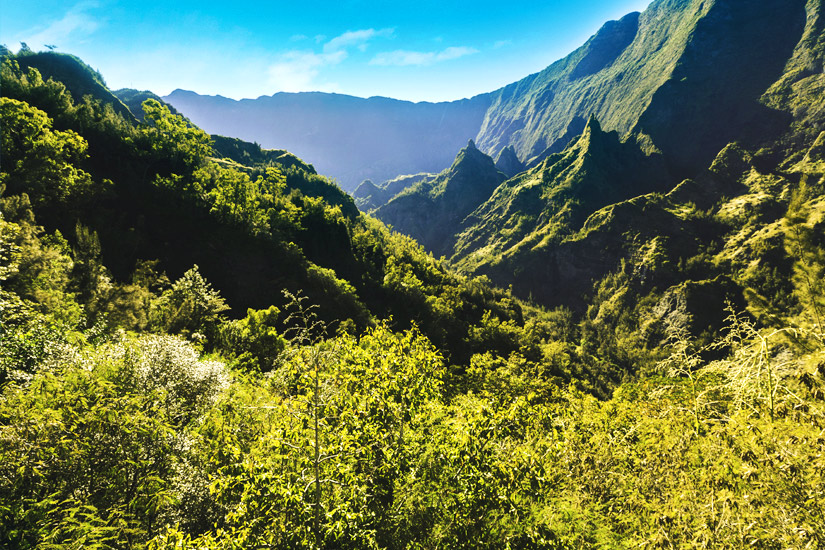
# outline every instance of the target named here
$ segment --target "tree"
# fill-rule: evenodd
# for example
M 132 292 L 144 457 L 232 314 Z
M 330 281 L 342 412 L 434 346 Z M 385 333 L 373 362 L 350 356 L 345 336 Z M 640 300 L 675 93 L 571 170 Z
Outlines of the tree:
M 200 273 L 197 264 L 189 270 L 154 302 L 151 314 L 153 327 L 157 330 L 174 334 L 179 334 L 194 340 L 204 339 L 207 345 L 213 345 L 216 341 L 219 326 L 224 320 L 224 312 L 228 311 L 229 307 L 218 291 L 213 288 Z
M 9 194 L 27 193 L 35 205 L 63 203 L 73 197 L 81 194 L 91 186 L 91 176 L 77 166 L 86 157 L 87 143 L 81 136 L 70 130 L 64 132 L 52 129 L 52 121 L 44 111 L 34 108 L 22 101 L 1 97 L 0 102 L 0 118 L 3 122 L 0 132 L 0 147 L 3 153 L 3 160 L 0 183 L 5 185 Z
M 146 169 L 163 177 L 175 175 L 190 178 L 194 170 L 203 165 L 212 151 L 212 141 L 207 133 L 192 125 L 181 116 L 172 114 L 168 107 L 154 99 L 147 99 L 143 104 L 144 120 L 141 126 L 142 148 L 148 152 L 148 164 Z
M 246 318 L 225 323 L 220 330 L 220 338 L 223 349 L 234 357 L 238 364 L 244 369 L 261 372 L 268 372 L 272 370 L 286 346 L 286 341 L 276 328 L 276 324 L 280 312 L 277 307 L 272 306 L 264 310 L 248 309 Z
M 794 259 L 794 279 L 797 295 L 807 314 L 812 317 L 815 333 L 825 335 L 825 278 L 825 222 L 821 204 L 812 207 L 812 199 L 822 193 L 822 183 L 814 184 L 806 174 L 802 179 L 799 189 L 794 193 L 785 218 L 785 244 L 788 255 Z

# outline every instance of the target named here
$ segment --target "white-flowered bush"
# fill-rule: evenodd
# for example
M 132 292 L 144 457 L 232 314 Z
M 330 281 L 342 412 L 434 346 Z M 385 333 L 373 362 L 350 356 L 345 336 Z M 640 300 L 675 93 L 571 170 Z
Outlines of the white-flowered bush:
M 127 384 L 132 386 L 137 393 L 164 392 L 166 404 L 175 419 L 186 420 L 216 401 L 220 394 L 229 384 L 230 379 L 224 364 L 219 361 L 202 359 L 191 343 L 180 337 L 165 335 L 144 335 L 134 339 L 124 338 L 103 353 L 111 360 L 121 365 L 119 376 Z

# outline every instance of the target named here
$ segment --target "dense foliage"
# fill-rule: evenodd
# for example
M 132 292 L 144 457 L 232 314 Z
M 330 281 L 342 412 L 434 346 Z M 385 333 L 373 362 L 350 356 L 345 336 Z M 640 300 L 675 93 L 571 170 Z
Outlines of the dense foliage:
M 568 241 L 613 245 L 616 259 L 575 306 L 547 311 L 490 286 L 489 278 L 458 276 L 418 245 L 359 212 L 341 189 L 292 155 L 225 138 L 212 138 L 150 97 L 140 122 L 101 99 L 74 95 L 71 82 L 47 77 L 8 54 L 2 66 L 0 200 L 0 545 L 11 548 L 467 548 L 708 547 L 813 548 L 825 546 L 825 405 L 825 256 L 825 137 L 791 135 L 774 151 L 749 152 L 735 145 L 722 150 L 708 173 L 665 194 L 653 193 L 606 206 L 563 234 Z

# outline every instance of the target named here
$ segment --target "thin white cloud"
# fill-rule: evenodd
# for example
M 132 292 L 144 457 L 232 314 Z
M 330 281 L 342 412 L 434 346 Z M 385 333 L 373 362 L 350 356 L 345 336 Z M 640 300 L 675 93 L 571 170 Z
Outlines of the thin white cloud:
M 348 50 L 354 48 L 365 51 L 370 41 L 375 38 L 382 37 L 388 38 L 393 36 L 395 30 L 389 27 L 384 29 L 364 29 L 353 31 L 348 31 L 327 41 L 323 44 L 321 53 L 310 50 L 291 50 L 280 55 L 275 62 L 270 65 L 267 70 L 270 85 L 278 90 L 292 92 L 314 90 L 329 91 L 338 88 L 335 83 L 319 83 L 317 80 L 324 68 L 340 64 L 349 56 Z M 321 42 L 326 39 L 318 36 L 315 40 Z
M 34 49 L 39 49 L 42 45 L 53 44 L 62 48 L 69 47 L 72 43 L 80 41 L 97 30 L 101 26 L 101 21 L 87 12 L 99 6 L 96 2 L 80 2 L 69 9 L 61 19 L 52 22 L 44 28 L 32 30 L 20 34 L 20 41 L 25 42 Z
M 347 57 L 346 51 L 340 50 L 335 52 L 319 54 L 311 51 L 302 51 L 294 50 L 281 55 L 277 62 L 269 66 L 268 71 L 270 84 L 281 91 L 293 92 L 315 90 L 328 89 L 330 85 L 318 85 L 315 81 L 323 67 L 338 64 Z
M 362 52 L 366 49 L 368 42 L 374 38 L 381 37 L 392 37 L 394 33 L 394 28 L 386 28 L 377 30 L 372 28 L 353 31 L 348 31 L 332 39 L 324 45 L 324 52 L 331 52 L 352 47 L 358 47 Z
M 441 51 L 435 52 L 427 52 L 400 50 L 378 53 L 370 62 L 371 65 L 385 66 L 425 66 L 440 62 L 456 59 L 473 54 L 478 53 L 478 50 L 468 47 L 450 47 Z
M 499 49 L 510 45 L 513 43 L 512 40 L 499 40 L 494 43 L 493 46 L 494 49 Z

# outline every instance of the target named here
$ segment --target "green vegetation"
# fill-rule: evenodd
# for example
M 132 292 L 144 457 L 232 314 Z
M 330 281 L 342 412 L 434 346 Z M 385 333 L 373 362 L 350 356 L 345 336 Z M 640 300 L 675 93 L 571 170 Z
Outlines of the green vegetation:
M 420 182 L 426 182 L 436 178 L 435 174 L 420 173 L 420 174 L 400 176 L 376 186 L 371 180 L 364 180 L 353 193 L 353 197 L 357 206 L 363 211 L 369 213 L 373 210 L 385 204 L 398 194 Z
M 462 276 L 414 242 L 358 211 L 352 198 L 292 154 L 205 133 L 153 98 L 145 98 L 140 121 L 103 95 L 75 95 L 71 88 L 91 75 L 69 55 L 40 70 L 21 61 L 38 53 L 6 54 L 2 64 L 0 200 L 0 546 L 11 548 L 513 548 L 816 548 L 825 546 L 825 332 L 825 168 L 822 136 L 803 124 L 820 115 L 810 75 L 774 88 L 765 100 L 795 111 L 783 135 L 756 148 L 734 143 L 722 147 L 707 170 L 671 188 L 663 156 L 642 136 L 621 140 L 591 119 L 571 145 L 508 181 L 488 157 L 469 145 L 449 171 L 417 183 L 387 204 L 416 199 L 455 212 L 443 234 L 457 239 Z M 606 59 L 590 55 L 585 66 L 596 71 Z M 510 290 L 495 289 L 490 280 L 513 284 Z

